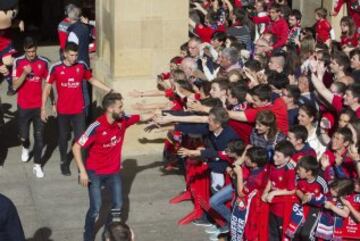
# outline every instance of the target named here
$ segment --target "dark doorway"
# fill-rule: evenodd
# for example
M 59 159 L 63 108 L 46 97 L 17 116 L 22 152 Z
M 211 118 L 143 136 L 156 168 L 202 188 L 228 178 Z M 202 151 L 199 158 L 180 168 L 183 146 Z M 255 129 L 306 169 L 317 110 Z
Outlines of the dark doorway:
M 65 17 L 64 8 L 68 3 L 72 3 L 82 7 L 83 11 L 83 15 L 91 19 L 95 19 L 95 0 L 19 0 L 19 12 L 18 19 L 24 20 L 25 26 L 25 33 L 20 33 L 15 30 L 16 37 L 14 38 L 15 42 L 15 46 L 20 46 L 24 35 L 30 35 L 34 37 L 38 40 L 40 45 L 58 45 L 57 28 L 60 21 Z

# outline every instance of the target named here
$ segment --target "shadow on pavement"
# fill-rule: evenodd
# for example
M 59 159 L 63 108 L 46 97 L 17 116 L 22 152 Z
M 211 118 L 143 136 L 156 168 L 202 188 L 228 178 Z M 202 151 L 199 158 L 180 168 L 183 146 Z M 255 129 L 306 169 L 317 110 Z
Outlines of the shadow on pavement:
M 12 105 L 7 103 L 3 103 L 0 107 L 1 107 L 0 114 L 0 120 L 2 124 L 0 127 L 0 132 L 1 136 L 0 141 L 0 165 L 4 165 L 8 154 L 8 148 L 20 145 L 20 141 L 17 134 L 17 122 L 16 113 L 18 112 L 14 112 L 10 111 Z
M 27 241 L 54 241 L 51 239 L 52 231 L 50 228 L 46 227 L 41 227 L 43 228 L 39 228 L 34 234 L 32 238 L 29 238 L 25 240 Z
M 49 160 L 58 144 L 58 130 L 57 121 L 55 117 L 51 116 L 47 121 L 47 122 L 44 127 L 44 143 L 42 159 L 42 165 L 44 166 Z

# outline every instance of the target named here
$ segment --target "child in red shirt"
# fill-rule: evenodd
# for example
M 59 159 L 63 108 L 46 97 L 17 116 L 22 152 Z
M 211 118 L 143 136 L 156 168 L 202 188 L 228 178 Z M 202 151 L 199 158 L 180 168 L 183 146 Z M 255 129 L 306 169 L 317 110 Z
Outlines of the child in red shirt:
M 288 141 L 282 141 L 276 145 L 272 164 L 270 165 L 269 172 L 269 180 L 261 198 L 265 202 L 269 203 L 270 208 L 269 219 L 269 241 L 277 241 L 285 239 L 283 230 L 287 227 L 290 217 L 291 210 L 295 192 L 295 168 L 296 164 L 290 159 L 294 152 L 294 146 Z
M 321 207 L 325 201 L 325 195 L 328 191 L 327 182 L 319 175 L 320 167 L 316 157 L 310 156 L 304 156 L 298 161 L 297 170 L 298 179 L 296 187 L 296 194 L 298 198 L 297 202 L 293 206 L 291 218 L 291 221 L 286 231 L 287 236 L 294 240 L 313 240 L 313 227 L 317 226 L 319 212 Z
M 246 152 L 245 156 L 241 161 L 245 164 L 242 168 L 237 162 L 233 170 L 236 175 L 236 198 L 233 207 L 231 219 L 231 240 L 259 240 L 261 235 L 260 231 L 262 226 L 267 226 L 266 223 L 261 224 L 259 221 L 264 221 L 264 218 L 259 219 L 264 213 L 261 207 L 263 205 L 260 201 L 261 194 L 266 185 L 268 176 L 268 167 L 267 169 L 268 158 L 266 149 L 259 147 L 250 147 Z
M 353 48 L 356 48 L 358 45 L 359 39 L 359 35 L 357 32 L 357 30 L 355 24 L 353 20 L 350 16 L 344 16 L 341 20 L 340 25 L 342 34 L 341 35 L 341 43 L 340 41 L 341 46 L 344 50 L 345 47 Z
M 327 10 L 324 8 L 317 8 L 315 11 L 315 16 L 316 22 L 315 26 L 316 34 L 316 41 L 319 42 L 327 44 L 329 46 L 330 46 L 331 40 L 330 32 L 332 29 L 331 25 L 326 18 L 327 14 Z

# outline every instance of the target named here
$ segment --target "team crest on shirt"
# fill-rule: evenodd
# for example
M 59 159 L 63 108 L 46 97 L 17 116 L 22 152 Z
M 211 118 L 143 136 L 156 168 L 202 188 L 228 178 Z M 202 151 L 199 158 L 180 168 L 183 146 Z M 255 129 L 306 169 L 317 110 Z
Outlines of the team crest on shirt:
M 121 138 L 119 136 L 119 139 L 116 135 L 111 137 L 109 142 L 105 144 L 103 144 L 103 147 L 106 148 L 110 148 L 115 146 L 120 142 Z
M 107 133 L 108 132 L 104 131 L 102 133 L 103 136 L 107 135 Z
M 77 66 L 76 71 L 78 74 L 80 71 L 80 70 Z
M 122 124 L 120 123 L 121 122 L 117 123 L 118 127 L 121 129 L 122 128 Z
M 281 177 L 280 175 L 278 179 L 280 180 L 278 181 L 280 181 L 284 180 L 283 179 L 282 175 Z
M 65 72 L 63 71 L 60 72 L 61 75 L 65 75 Z
M 38 64 L 38 68 L 40 71 L 42 67 L 41 64 Z

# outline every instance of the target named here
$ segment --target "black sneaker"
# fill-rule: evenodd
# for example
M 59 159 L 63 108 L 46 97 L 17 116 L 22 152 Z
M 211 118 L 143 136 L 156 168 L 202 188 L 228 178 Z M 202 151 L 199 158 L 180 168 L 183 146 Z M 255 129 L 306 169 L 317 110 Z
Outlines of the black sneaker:
M 197 219 L 193 221 L 192 220 L 192 224 L 199 226 L 209 227 L 213 225 L 214 224 L 212 224 L 207 220 L 203 219 L 205 218 L 200 218 L 198 219 Z
M 65 163 L 61 163 L 63 164 L 60 164 L 60 167 L 62 175 L 67 176 L 71 176 L 71 173 L 69 165 Z

